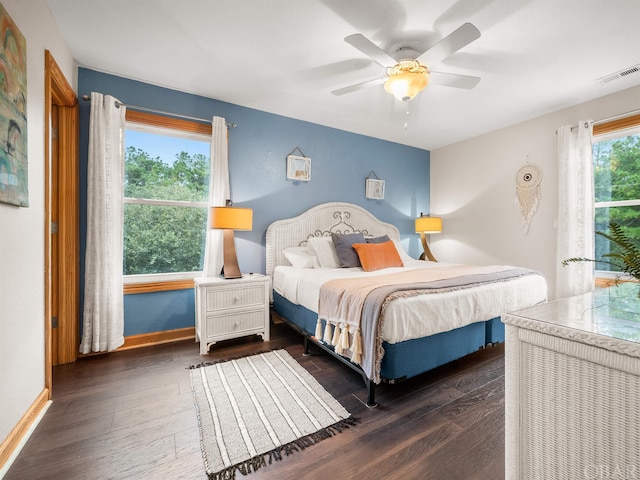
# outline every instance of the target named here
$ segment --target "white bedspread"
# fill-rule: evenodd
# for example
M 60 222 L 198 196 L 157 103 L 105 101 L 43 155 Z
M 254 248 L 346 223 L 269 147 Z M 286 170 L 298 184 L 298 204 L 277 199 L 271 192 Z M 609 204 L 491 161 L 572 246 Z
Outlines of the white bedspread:
M 529 275 L 511 280 L 443 293 L 422 295 L 393 300 L 387 308 L 383 328 L 383 340 L 394 343 L 451 330 L 479 321 L 483 321 L 545 301 L 547 296 L 547 283 L 542 275 Z M 323 283 L 331 279 L 384 274 L 410 269 L 441 267 L 446 264 L 414 260 L 406 263 L 404 267 L 394 267 L 372 272 L 365 272 L 360 268 L 335 268 L 303 269 L 286 266 L 279 266 L 275 268 L 273 279 L 273 290 L 295 304 L 301 305 L 317 313 L 320 288 Z

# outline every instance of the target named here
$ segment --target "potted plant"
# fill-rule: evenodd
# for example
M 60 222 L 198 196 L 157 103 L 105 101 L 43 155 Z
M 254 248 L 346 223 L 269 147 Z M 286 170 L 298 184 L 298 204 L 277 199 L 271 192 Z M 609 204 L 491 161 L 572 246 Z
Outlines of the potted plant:
M 640 282 L 640 247 L 637 243 L 637 241 L 626 235 L 620 226 L 614 222 L 610 222 L 609 227 L 610 233 L 605 233 L 597 230 L 595 234 L 602 236 L 615 244 L 618 248 L 613 252 L 605 254 L 599 260 L 583 258 L 570 258 L 563 261 L 561 265 L 565 266 L 573 262 L 581 262 L 585 261 L 606 264 L 611 266 L 634 279 L 635 281 Z M 640 288 L 637 295 L 640 297 Z M 616 282 L 620 279 L 617 277 Z

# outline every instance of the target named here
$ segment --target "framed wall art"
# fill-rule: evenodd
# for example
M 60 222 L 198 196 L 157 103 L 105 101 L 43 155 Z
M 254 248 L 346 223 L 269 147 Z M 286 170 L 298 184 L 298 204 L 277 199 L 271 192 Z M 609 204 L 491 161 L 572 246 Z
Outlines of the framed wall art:
M 365 191 L 365 197 L 368 199 L 374 199 L 379 200 L 384 199 L 385 185 L 384 180 L 380 180 L 375 174 L 375 172 L 371 172 L 369 176 L 366 178 Z
M 0 44 L 0 76 L 2 83 L 0 90 L 0 202 L 24 207 L 28 206 L 27 124 L 26 109 L 27 83 L 26 54 L 26 40 L 2 5 L 0 3 L 0 25 L 2 42 Z
M 311 169 L 311 159 L 307 157 L 291 155 L 287 155 L 287 179 L 307 182 L 310 181 Z

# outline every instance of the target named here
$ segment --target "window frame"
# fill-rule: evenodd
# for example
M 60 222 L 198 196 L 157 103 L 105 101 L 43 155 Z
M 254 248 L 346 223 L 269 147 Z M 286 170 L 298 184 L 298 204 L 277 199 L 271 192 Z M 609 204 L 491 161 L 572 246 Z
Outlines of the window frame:
M 618 138 L 626 134 L 635 135 L 640 135 L 640 114 L 635 114 L 600 123 L 594 124 L 592 135 L 592 144 L 612 138 Z M 615 272 L 604 270 L 600 270 L 594 267 L 596 286 L 608 287 L 614 284 L 621 272 Z M 594 209 L 599 208 L 630 206 L 640 206 L 640 199 L 599 202 L 594 201 Z
M 144 131 L 150 127 L 156 130 L 165 130 L 167 135 L 177 131 L 189 134 L 208 137 L 210 142 L 212 141 L 212 124 L 193 120 L 182 119 L 129 109 L 126 110 L 125 119 L 128 128 L 136 129 L 136 125 Z M 193 278 L 203 275 L 201 271 L 189 272 L 131 275 L 123 275 L 124 294 L 131 294 L 188 289 L 193 288 Z M 181 206 L 207 207 L 206 202 L 159 201 L 164 205 L 171 203 Z M 140 199 L 125 199 L 124 203 L 135 204 L 158 204 L 158 200 Z

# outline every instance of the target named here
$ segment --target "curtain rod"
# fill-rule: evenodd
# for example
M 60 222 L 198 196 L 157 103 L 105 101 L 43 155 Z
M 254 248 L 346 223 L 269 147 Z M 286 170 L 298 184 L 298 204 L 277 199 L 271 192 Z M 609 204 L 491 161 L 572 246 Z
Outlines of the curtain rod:
M 611 121 L 618 119 L 627 117 L 635 114 L 640 113 L 640 109 L 636 109 L 628 112 L 612 116 L 597 120 L 592 122 L 593 125 L 596 125 Z M 572 130 L 578 128 L 578 125 L 573 125 L 571 128 Z M 585 122 L 585 127 L 589 126 Z M 556 129 L 555 133 L 557 134 L 558 132 Z
M 135 110 L 164 115 L 205 123 L 211 123 L 211 120 L 179 114 L 174 113 L 130 104 L 126 104 L 117 100 L 115 104 L 118 109 L 121 105 L 131 109 Z M 228 123 L 227 121 L 226 125 L 227 127 L 236 128 L 238 124 L 234 123 Z M 82 99 L 86 101 L 91 101 L 90 95 L 83 95 Z
M 574 130 L 578 128 L 580 126 L 578 125 L 572 125 L 571 128 L 571 130 Z M 586 129 L 589 125 L 589 122 L 585 121 L 584 126 Z M 558 130 L 557 131 L 556 129 L 555 134 L 558 135 Z M 590 122 L 593 124 L 595 124 L 595 122 Z

